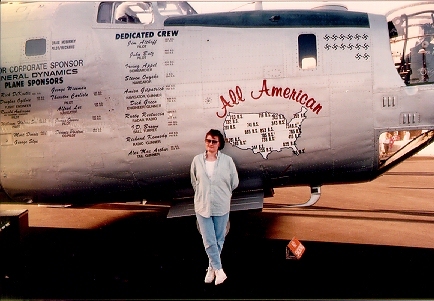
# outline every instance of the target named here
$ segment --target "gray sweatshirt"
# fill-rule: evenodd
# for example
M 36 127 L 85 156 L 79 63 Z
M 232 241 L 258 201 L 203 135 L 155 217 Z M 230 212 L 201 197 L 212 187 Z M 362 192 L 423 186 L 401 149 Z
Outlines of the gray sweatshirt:
M 213 173 L 212 178 L 207 175 L 205 163 L 206 157 L 206 152 L 200 154 L 195 156 L 192 162 L 190 172 L 192 185 L 195 192 L 194 201 L 195 212 L 203 217 L 207 218 L 211 216 L 222 216 L 230 211 L 230 202 L 232 195 L 232 191 L 238 186 L 239 182 L 238 174 L 234 163 L 231 157 L 219 151 L 218 151 Z

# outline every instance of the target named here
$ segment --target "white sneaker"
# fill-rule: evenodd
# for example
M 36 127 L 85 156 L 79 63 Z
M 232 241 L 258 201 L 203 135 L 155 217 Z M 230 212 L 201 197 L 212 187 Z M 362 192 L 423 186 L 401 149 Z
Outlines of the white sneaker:
M 220 270 L 215 270 L 215 274 L 216 278 L 215 281 L 215 285 L 218 285 L 224 282 L 227 278 L 227 277 L 224 271 L 222 270 L 224 269 L 218 269 Z
M 210 283 L 214 280 L 215 276 L 215 271 L 212 267 L 208 267 L 207 272 L 205 278 L 205 283 Z

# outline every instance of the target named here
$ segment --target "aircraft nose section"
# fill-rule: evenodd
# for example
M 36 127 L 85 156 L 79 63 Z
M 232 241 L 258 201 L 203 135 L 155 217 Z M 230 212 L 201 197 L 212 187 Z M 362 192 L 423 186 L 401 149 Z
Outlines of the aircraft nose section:
M 418 84 L 434 83 L 434 2 L 425 2 L 423 3 L 409 4 L 393 10 L 387 13 L 386 17 L 388 21 L 389 36 L 391 40 L 391 47 L 395 63 L 402 78 L 407 85 Z
M 392 10 L 386 14 L 388 25 L 390 44 L 395 66 L 405 85 L 402 89 L 398 98 L 391 101 L 388 97 L 383 98 L 383 108 L 393 107 L 400 110 L 391 115 L 393 126 L 387 126 L 388 130 L 380 135 L 380 146 L 385 145 L 386 150 L 382 150 L 380 154 L 380 162 L 377 176 L 422 150 L 434 141 L 434 2 L 429 2 L 407 4 Z M 393 132 L 398 133 L 412 132 L 411 139 L 398 139 L 391 152 L 390 148 L 394 141 Z M 398 142 L 402 143 L 398 150 L 397 146 Z M 381 143 L 389 140 L 389 143 Z

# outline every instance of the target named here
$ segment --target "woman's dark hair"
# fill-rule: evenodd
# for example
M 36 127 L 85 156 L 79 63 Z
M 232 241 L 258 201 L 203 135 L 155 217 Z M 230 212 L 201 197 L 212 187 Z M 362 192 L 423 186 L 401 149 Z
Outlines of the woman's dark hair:
M 213 129 L 211 129 L 206 133 L 205 138 L 209 135 L 213 137 L 218 137 L 219 142 L 219 146 L 218 150 L 222 150 L 224 148 L 225 144 L 225 140 L 222 134 L 219 130 Z

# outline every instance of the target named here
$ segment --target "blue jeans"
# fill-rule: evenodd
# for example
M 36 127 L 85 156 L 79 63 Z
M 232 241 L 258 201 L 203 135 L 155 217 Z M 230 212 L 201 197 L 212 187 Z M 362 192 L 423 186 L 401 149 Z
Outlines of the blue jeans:
M 212 216 L 208 218 L 203 217 L 198 214 L 196 214 L 197 219 L 202 237 L 203 243 L 207 254 L 209 259 L 209 266 L 215 269 L 222 269 L 221 257 L 220 256 L 223 246 L 225 238 L 226 228 L 228 223 L 229 217 L 229 213 L 222 216 Z

